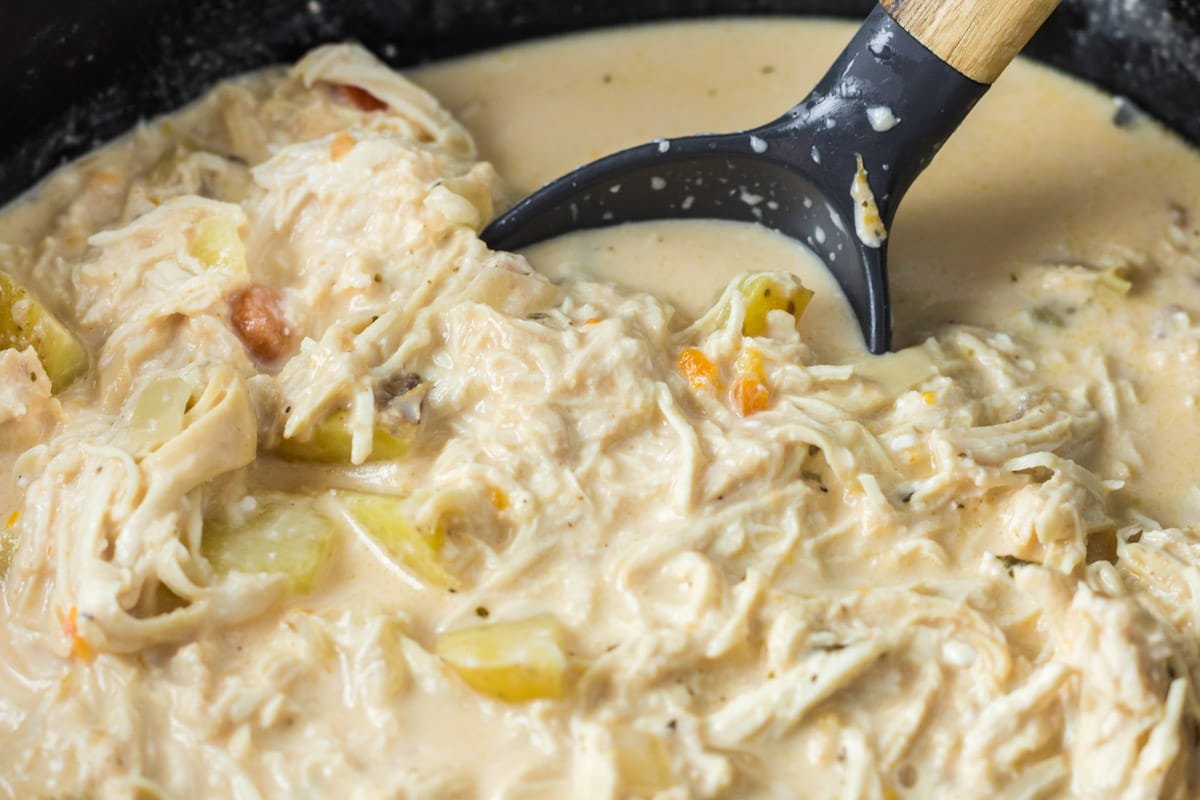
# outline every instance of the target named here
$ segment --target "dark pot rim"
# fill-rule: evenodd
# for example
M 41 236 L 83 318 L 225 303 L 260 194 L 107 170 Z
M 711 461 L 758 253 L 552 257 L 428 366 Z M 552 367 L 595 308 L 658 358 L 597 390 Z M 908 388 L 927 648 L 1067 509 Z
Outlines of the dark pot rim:
M 736 14 L 800 14 L 851 17 L 866 15 L 875 0 L 650 0 L 646 2 L 590 0 L 329 0 L 158 0 L 146 3 L 129 0 L 49 0 L 42 4 L 20 4 L 0 34 L 0 103 L 9 124 L 0 127 L 0 202 L 13 198 L 56 167 L 123 133 L 139 121 L 184 105 L 222 77 L 295 58 L 318 42 L 358 40 L 398 67 L 528 39 L 635 22 Z M 1195 143 L 1200 145 L 1200 5 L 1190 0 L 1144 0 L 1136 5 L 1102 0 L 1066 0 L 1026 50 L 1027 54 L 1117 94 Z

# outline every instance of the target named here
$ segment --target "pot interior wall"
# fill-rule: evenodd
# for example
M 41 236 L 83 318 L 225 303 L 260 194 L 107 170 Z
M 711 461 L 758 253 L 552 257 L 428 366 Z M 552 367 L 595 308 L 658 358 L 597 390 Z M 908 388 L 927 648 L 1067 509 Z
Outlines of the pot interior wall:
M 811 14 L 863 16 L 876 0 L 533 0 L 129 0 L 46 0 L 10 9 L 0 33 L 0 102 L 7 123 L 0 127 L 0 201 L 11 198 L 58 165 L 115 136 L 141 119 L 177 107 L 223 76 L 292 58 L 319 42 L 356 39 L 399 66 L 533 37 L 637 21 L 719 14 Z M 1191 0 L 1067 0 L 1030 46 L 1028 53 L 1122 95 L 1192 140 L 1200 144 L 1200 5 Z M 810 87 L 796 87 L 798 99 Z

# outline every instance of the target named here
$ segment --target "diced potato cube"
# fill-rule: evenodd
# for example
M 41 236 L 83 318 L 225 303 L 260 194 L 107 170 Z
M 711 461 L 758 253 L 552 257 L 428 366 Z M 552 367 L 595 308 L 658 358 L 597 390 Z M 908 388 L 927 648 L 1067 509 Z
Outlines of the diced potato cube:
M 218 216 L 206 217 L 195 225 L 188 247 L 188 252 L 208 268 L 216 268 L 244 275 L 248 273 L 246 252 L 236 224 L 232 220 Z
M 632 728 L 619 728 L 613 731 L 613 741 L 621 783 L 626 795 L 632 796 L 649 797 L 669 787 L 673 781 L 673 773 L 667 748 L 660 738 Z
M 428 533 L 417 530 L 406 517 L 397 498 L 343 491 L 335 493 L 354 520 L 390 554 L 409 570 L 428 583 L 445 588 L 460 588 L 460 582 L 448 569 L 440 554 L 444 539 L 444 532 L 440 527 Z
M 38 355 L 55 392 L 62 391 L 88 368 L 88 355 L 82 344 L 43 304 L 6 274 L 0 272 L 0 349 L 11 348 L 21 350 L 31 346 Z
M 285 576 L 293 592 L 302 593 L 310 590 L 323 566 L 329 561 L 333 543 L 334 526 L 307 501 L 297 499 L 270 503 L 240 524 L 223 521 L 205 521 L 202 537 L 202 553 L 220 575 L 236 572 Z
M 162 443 L 182 431 L 186 412 L 195 388 L 192 383 L 179 376 L 162 376 L 147 383 L 135 397 L 130 418 L 130 434 L 136 442 L 152 446 Z
M 813 296 L 813 292 L 796 283 L 788 285 L 768 273 L 751 278 L 742 288 L 745 304 L 745 313 L 743 325 L 743 334 L 751 337 L 764 335 L 767 330 L 767 317 L 769 312 L 775 310 L 787 311 L 798 322 Z
M 479 692 L 501 700 L 514 703 L 540 699 L 558 699 L 564 695 L 566 661 L 561 644 L 563 633 L 560 623 L 550 614 L 517 621 L 496 623 L 442 633 L 437 640 L 435 651 L 466 683 Z
M 276 455 L 287 460 L 331 464 L 347 464 L 351 462 L 352 442 L 349 410 L 342 409 L 331 413 L 314 426 L 311 437 L 306 440 L 292 439 L 283 439 L 275 449 Z M 408 450 L 409 437 L 404 435 L 407 431 L 398 431 L 382 425 L 376 425 L 373 432 L 372 447 L 368 462 L 396 459 L 405 455 Z

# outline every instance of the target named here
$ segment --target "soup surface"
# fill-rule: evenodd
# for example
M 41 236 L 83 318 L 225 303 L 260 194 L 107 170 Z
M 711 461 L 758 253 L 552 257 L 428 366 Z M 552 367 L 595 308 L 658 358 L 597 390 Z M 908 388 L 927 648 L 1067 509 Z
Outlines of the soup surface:
M 224 83 L 198 103 L 60 171 L 0 217 L 0 482 L 0 797 L 181 797 L 1195 797 L 1200 786 L 1200 440 L 1200 157 L 1169 134 L 1088 88 L 1024 62 L 1011 67 L 907 198 L 890 236 L 898 352 L 870 358 L 834 283 L 806 251 L 764 229 L 712 222 L 657 223 L 575 235 L 516 254 L 489 252 L 475 235 L 500 206 L 586 159 L 655 137 L 747 127 L 779 114 L 809 88 L 853 32 L 847 24 L 772 19 L 646 26 L 516 47 L 399 76 L 353 45 L 319 48 L 294 66 Z

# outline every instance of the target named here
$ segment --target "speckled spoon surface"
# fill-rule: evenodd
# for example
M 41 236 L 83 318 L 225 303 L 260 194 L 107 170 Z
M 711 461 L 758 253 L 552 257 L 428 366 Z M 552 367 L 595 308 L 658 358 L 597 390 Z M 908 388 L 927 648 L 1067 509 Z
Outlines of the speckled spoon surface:
M 989 87 L 1055 7 L 1059 0 L 882 0 L 810 94 L 778 119 L 748 131 L 660 139 L 599 159 L 545 185 L 494 220 L 481 235 L 492 248 L 512 250 L 574 231 L 648 220 L 709 218 L 760 223 L 804 243 L 826 264 L 842 288 L 860 324 L 867 347 L 876 355 L 888 351 L 891 341 L 891 314 L 887 273 L 887 235 L 903 195 Z

